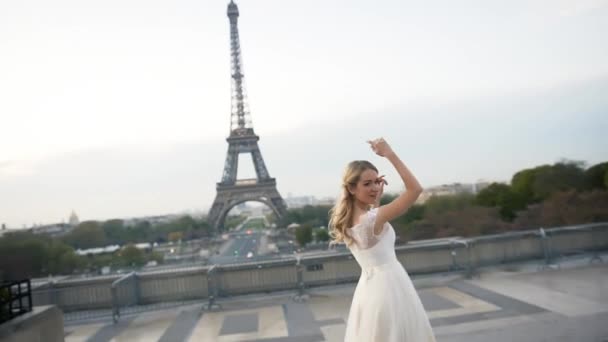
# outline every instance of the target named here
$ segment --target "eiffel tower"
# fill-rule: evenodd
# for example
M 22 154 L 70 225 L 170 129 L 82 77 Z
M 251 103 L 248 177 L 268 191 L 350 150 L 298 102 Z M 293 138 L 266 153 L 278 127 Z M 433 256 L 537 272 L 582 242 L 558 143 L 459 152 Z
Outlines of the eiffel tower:
M 278 218 L 284 217 L 287 211 L 285 202 L 277 190 L 275 178 L 271 178 L 266 167 L 258 145 L 259 137 L 254 132 L 249 111 L 243 79 L 242 61 L 237 23 L 239 15 L 238 6 L 231 0 L 227 10 L 230 26 L 232 89 L 230 134 L 227 139 L 229 145 L 221 181 L 216 186 L 217 194 L 212 206 L 208 215 L 208 221 L 216 231 L 222 230 L 227 213 L 235 206 L 246 201 L 257 201 L 265 204 L 272 209 Z M 257 178 L 237 180 L 238 158 L 240 153 L 251 153 Z

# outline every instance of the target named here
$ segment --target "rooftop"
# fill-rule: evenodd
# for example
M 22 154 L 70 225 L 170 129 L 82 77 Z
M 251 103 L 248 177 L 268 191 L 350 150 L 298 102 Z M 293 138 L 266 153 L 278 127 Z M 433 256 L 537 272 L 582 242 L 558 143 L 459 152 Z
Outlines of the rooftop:
M 590 263 L 590 258 L 574 258 L 563 261 L 553 268 L 545 268 L 533 262 L 481 268 L 477 277 L 468 280 L 457 274 L 437 274 L 413 278 L 434 329 L 438 341 L 603 341 L 608 339 L 608 282 L 608 254 L 603 254 L 601 262 Z M 307 291 L 308 301 L 294 302 L 292 292 L 234 297 L 219 300 L 222 309 L 204 312 L 201 301 L 169 310 L 150 311 L 124 317 L 116 324 L 106 321 L 93 321 L 65 326 L 66 341 L 107 341 L 111 340 L 174 341 L 342 341 L 354 284 L 314 288 Z

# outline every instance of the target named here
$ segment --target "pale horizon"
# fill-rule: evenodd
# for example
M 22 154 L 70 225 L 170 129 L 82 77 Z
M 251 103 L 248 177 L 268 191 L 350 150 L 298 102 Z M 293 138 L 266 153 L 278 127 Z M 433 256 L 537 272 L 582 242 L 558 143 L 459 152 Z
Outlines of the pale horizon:
M 608 100 L 608 46 L 604 43 L 608 25 L 608 1 L 469 1 L 457 4 L 447 1 L 421 3 L 386 0 L 376 2 L 246 0 L 236 1 L 240 9 L 239 27 L 245 74 L 252 119 L 264 160 L 282 195 L 336 197 L 341 173 L 348 160 L 369 159 L 389 178 L 388 192 L 398 191 L 401 186 L 389 163 L 372 154 L 364 141 L 384 135 L 425 187 L 458 182 L 471 183 L 480 180 L 508 182 L 516 171 L 566 159 L 585 161 L 588 166 L 607 160 Z M 73 209 L 83 221 L 168 214 L 208 208 L 215 197 L 215 184 L 220 180 L 227 148 L 230 117 L 229 27 L 225 9 L 229 1 L 146 1 L 87 3 L 65 0 L 51 3 L 35 0 L 0 4 L 0 110 L 3 126 L 0 145 L 0 221 L 10 228 L 62 222 Z M 239 179 L 254 176 L 251 159 L 242 155 Z

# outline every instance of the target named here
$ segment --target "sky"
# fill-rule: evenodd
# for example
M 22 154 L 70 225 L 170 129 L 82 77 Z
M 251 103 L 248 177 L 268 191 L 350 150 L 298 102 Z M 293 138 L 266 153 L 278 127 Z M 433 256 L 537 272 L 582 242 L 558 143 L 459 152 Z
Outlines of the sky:
M 387 192 L 400 191 L 403 186 L 389 162 L 373 154 L 364 141 L 383 136 L 425 186 L 482 180 L 507 182 L 519 170 L 566 159 L 583 160 L 589 165 L 608 160 L 608 43 L 608 0 L 424 1 L 347 1 L 237 0 L 240 11 L 239 26 L 245 78 L 253 124 L 266 165 L 282 196 L 337 196 L 343 167 L 352 159 L 367 159 L 376 164 L 389 181 Z M 11 228 L 65 221 L 73 209 L 82 220 L 120 218 L 207 210 L 215 197 L 215 184 L 221 179 L 230 121 L 229 23 L 226 14 L 227 1 L 151 0 L 116 1 L 24 0 L 0 2 L 0 222 Z M 251 157 L 240 155 L 239 179 L 254 177 Z

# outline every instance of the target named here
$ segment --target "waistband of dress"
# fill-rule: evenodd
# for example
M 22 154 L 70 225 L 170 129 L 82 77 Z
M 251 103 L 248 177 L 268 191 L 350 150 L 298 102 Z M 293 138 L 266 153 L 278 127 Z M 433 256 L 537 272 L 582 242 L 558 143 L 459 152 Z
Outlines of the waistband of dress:
M 361 270 L 365 271 L 367 270 L 371 270 L 381 268 L 389 265 L 396 264 L 401 264 L 397 258 L 395 258 L 378 264 L 372 265 L 367 265 L 365 266 L 361 265 Z
M 380 270 L 383 268 L 397 264 L 401 265 L 400 264 L 399 260 L 395 258 L 395 259 L 382 263 L 374 265 L 364 266 L 362 266 L 362 274 L 366 275 L 368 279 L 373 275 L 374 271 Z

